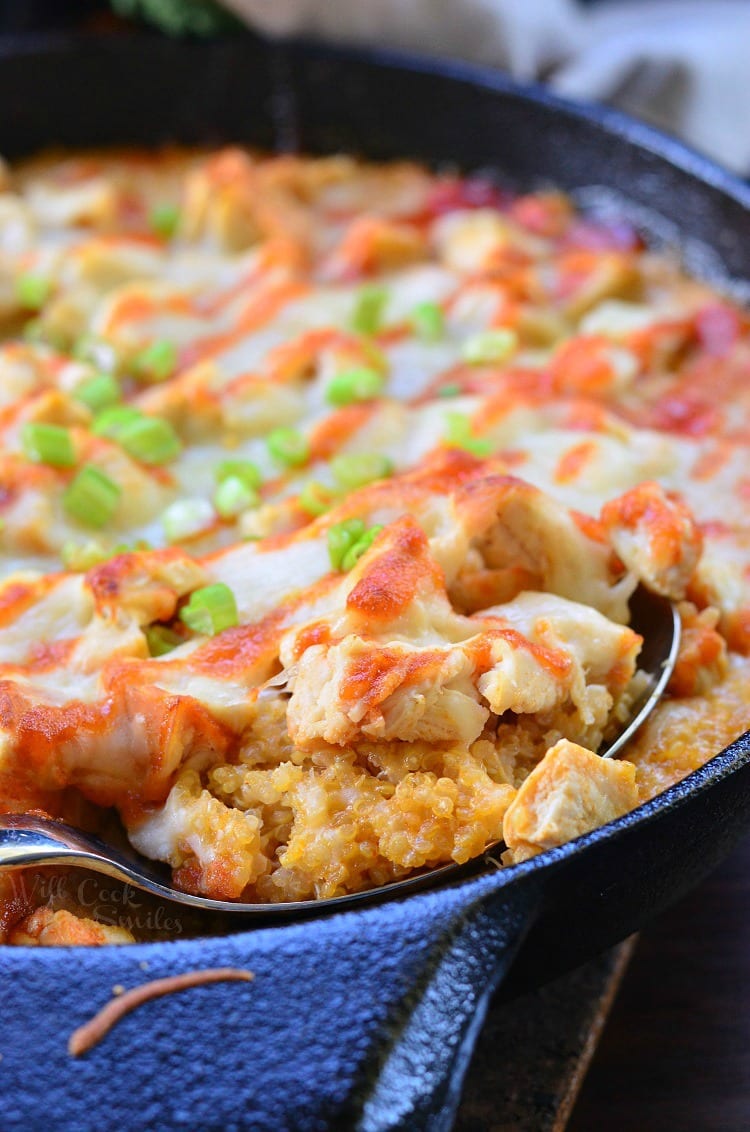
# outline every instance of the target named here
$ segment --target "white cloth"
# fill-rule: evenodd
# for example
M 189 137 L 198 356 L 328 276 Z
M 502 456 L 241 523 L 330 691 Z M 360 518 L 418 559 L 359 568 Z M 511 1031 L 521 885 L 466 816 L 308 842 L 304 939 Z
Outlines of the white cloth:
M 301 34 L 327 41 L 388 47 L 464 59 L 499 67 L 522 79 L 542 79 L 564 95 L 616 104 L 679 135 L 733 169 L 750 174 L 750 0 L 611 0 L 594 8 L 580 6 L 576 0 L 223 0 L 224 4 L 257 29 L 271 35 Z

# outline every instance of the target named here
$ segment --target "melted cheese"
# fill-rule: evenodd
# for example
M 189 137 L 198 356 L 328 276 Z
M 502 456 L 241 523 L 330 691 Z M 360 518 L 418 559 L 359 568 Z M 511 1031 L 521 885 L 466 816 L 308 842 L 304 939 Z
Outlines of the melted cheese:
M 0 520 L 0 805 L 37 805 L 64 813 L 72 787 L 94 804 L 117 806 L 136 847 L 173 865 L 178 884 L 213 895 L 273 900 L 333 895 L 383 883 L 425 864 L 467 859 L 503 833 L 515 860 L 576 835 L 636 804 L 632 771 L 592 753 L 634 694 L 639 639 L 627 627 L 629 597 L 638 582 L 685 603 L 686 643 L 676 693 L 718 697 L 729 680 L 725 647 L 750 652 L 750 528 L 747 523 L 750 333 L 743 313 L 619 230 L 581 218 L 559 194 L 509 198 L 486 183 L 429 174 L 414 165 L 366 166 L 347 159 L 263 158 L 234 149 L 212 154 L 111 155 L 34 161 L 16 171 L 0 200 Z M 102 369 L 117 380 L 125 404 L 168 423 L 180 443 L 165 464 L 149 464 L 119 436 L 102 436 L 79 390 Z M 82 464 L 93 465 L 121 490 L 111 520 L 95 530 L 65 504 L 71 480 Z M 179 613 L 192 591 L 219 582 L 232 589 L 239 623 L 209 638 L 188 630 Z M 232 515 L 217 503 L 217 470 L 225 461 L 252 461 L 262 483 Z M 328 550 L 333 528 L 352 521 L 383 529 L 349 570 L 335 569 Z M 28 456 L 28 424 L 69 429 L 74 467 L 35 463 Z M 205 521 L 171 547 L 167 507 L 190 499 Z M 290 466 L 267 441 L 276 428 L 293 429 L 308 452 Z M 362 454 L 378 457 L 383 480 L 351 487 Z M 377 396 L 341 405 L 336 383 L 357 385 L 361 374 Z M 171 652 L 148 655 L 153 627 L 174 633 Z M 173 235 L 153 228 L 152 209 L 165 206 Z M 166 371 L 147 369 L 148 348 L 168 357 Z M 63 555 L 90 567 L 87 573 L 64 572 Z

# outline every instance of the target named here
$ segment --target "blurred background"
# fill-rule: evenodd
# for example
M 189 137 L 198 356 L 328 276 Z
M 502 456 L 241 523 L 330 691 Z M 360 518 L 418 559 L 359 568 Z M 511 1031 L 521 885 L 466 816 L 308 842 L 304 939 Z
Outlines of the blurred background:
M 148 26 L 170 35 L 198 36 L 237 33 L 246 27 L 267 35 L 301 34 L 323 40 L 393 48 L 461 59 L 504 69 L 520 79 L 543 81 L 564 95 L 612 104 L 666 129 L 743 175 L 750 175 L 750 76 L 747 65 L 747 47 L 750 42 L 750 4 L 745 0 L 61 0 L 0 0 L 0 30 L 9 35 L 56 27 L 112 27 L 116 16 L 133 26 Z

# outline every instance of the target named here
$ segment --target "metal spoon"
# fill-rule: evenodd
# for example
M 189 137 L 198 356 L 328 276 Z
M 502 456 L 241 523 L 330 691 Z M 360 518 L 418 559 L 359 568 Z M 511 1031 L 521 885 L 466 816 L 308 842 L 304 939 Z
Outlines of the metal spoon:
M 58 821 L 24 814 L 0 814 L 0 868 L 12 870 L 34 866 L 66 865 L 85 868 L 110 877 L 168 901 L 214 912 L 253 913 L 257 916 L 270 917 L 316 911 L 335 906 L 339 908 L 364 900 L 426 886 L 468 867 L 452 863 L 370 890 L 328 899 L 268 904 L 253 904 L 211 899 L 179 891 L 168 884 L 168 868 L 160 875 L 158 866 L 135 853 L 127 854 L 93 836 Z M 680 619 L 675 607 L 667 600 L 639 587 L 631 601 L 631 626 L 645 638 L 638 665 L 650 677 L 648 685 L 633 708 L 630 720 L 617 737 L 599 750 L 603 757 L 611 757 L 621 750 L 650 714 L 660 699 L 674 668 L 680 643 Z

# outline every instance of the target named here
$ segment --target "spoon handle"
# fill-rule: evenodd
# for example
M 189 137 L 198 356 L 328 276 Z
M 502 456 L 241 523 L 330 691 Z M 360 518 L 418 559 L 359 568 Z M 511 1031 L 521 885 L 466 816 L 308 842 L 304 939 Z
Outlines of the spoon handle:
M 180 900 L 184 894 L 174 892 L 134 867 L 111 846 L 102 845 L 99 853 L 97 839 L 87 834 L 81 834 L 72 827 L 47 819 L 40 819 L 24 814 L 0 814 L 0 868 L 9 869 L 63 865 L 83 867 L 159 896 Z

